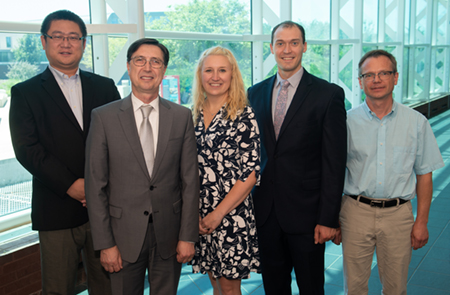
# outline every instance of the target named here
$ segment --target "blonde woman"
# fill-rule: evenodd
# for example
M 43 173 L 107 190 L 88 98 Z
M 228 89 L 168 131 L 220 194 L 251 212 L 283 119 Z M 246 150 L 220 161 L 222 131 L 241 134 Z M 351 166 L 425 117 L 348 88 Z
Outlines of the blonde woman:
M 228 49 L 217 46 L 206 50 L 199 59 L 194 80 L 193 94 L 195 131 L 196 135 L 200 175 L 200 190 L 199 241 L 196 245 L 196 253 L 192 262 L 194 272 L 208 273 L 215 295 L 240 294 L 241 279 L 249 278 L 251 271 L 259 271 L 259 258 L 253 202 L 250 192 L 259 179 L 260 167 L 260 143 L 259 132 L 254 112 L 248 104 L 242 77 L 235 58 Z

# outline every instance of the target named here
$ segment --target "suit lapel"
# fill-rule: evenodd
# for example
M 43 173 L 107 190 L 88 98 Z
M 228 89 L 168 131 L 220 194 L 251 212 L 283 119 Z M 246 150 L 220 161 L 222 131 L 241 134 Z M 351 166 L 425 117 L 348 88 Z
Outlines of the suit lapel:
M 171 131 L 173 119 L 173 113 L 169 104 L 163 98 L 159 98 L 159 127 L 157 143 L 157 149 L 155 157 L 155 162 L 153 170 L 153 177 L 154 179 L 157 175 L 163 159 L 165 151 L 166 151 Z
M 262 93 L 264 93 L 263 100 L 263 104 L 264 108 L 263 111 L 264 117 L 263 121 L 265 125 L 265 127 L 264 127 L 268 132 L 270 139 L 272 142 L 276 142 L 274 129 L 273 125 L 272 106 L 272 99 L 273 87 L 275 87 L 276 74 L 266 81 L 264 87 L 263 85 Z
M 87 134 L 88 128 L 85 127 L 90 126 L 91 112 L 93 107 L 92 107 L 94 102 L 93 99 L 93 92 L 94 86 L 91 78 L 91 74 L 89 72 L 85 72 L 81 70 L 80 71 L 80 79 L 82 87 L 83 113 L 83 124 L 85 128 L 84 129 L 85 134 Z
M 283 122 L 280 131 L 279 138 L 281 137 L 284 131 L 295 116 L 308 95 L 311 89 L 311 76 L 305 69 L 303 75 L 295 93 L 292 101 L 287 111 Z
M 67 101 L 62 91 L 55 78 L 48 67 L 41 75 L 41 80 L 42 86 L 48 93 L 52 100 L 56 103 L 63 113 L 73 125 L 77 128 L 79 132 L 83 135 L 83 131 L 80 126 Z
M 149 180 L 150 178 L 146 164 L 144 155 L 142 149 L 138 132 L 135 118 L 131 100 L 131 95 L 123 99 L 122 104 L 120 108 L 118 116 L 124 133 L 133 152 L 141 168 Z

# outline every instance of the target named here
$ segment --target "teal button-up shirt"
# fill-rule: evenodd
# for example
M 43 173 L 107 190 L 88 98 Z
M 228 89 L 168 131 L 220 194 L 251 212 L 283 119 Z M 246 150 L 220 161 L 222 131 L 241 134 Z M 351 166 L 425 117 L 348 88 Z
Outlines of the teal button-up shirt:
M 348 146 L 347 164 L 344 193 L 348 195 L 362 195 L 372 198 L 401 198 L 407 200 L 414 198 L 416 193 L 416 175 L 423 175 L 445 166 L 441 154 L 429 122 L 422 114 L 408 107 L 394 101 L 391 112 L 380 120 L 369 108 L 365 102 L 356 108 L 347 112 Z

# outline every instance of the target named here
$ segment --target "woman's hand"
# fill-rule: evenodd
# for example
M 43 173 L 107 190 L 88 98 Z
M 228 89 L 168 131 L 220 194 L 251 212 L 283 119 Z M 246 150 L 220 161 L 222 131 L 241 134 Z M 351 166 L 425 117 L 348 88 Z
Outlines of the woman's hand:
M 200 215 L 199 216 L 199 233 L 200 235 L 204 235 L 208 234 L 208 231 L 202 227 L 202 219 Z
M 221 223 L 224 217 L 215 210 L 214 211 L 208 214 L 207 216 L 200 220 L 199 229 L 200 227 L 200 233 L 203 234 L 211 234 Z

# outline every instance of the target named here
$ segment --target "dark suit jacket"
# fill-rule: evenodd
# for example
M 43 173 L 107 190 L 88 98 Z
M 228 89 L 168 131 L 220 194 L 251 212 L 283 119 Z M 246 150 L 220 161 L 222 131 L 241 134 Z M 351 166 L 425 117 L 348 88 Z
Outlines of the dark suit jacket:
M 276 79 L 276 75 L 265 80 L 248 89 L 248 94 L 250 102 L 256 114 L 261 136 L 261 185 L 254 190 L 254 198 L 257 226 L 263 225 L 273 207 L 283 230 L 288 233 L 297 234 L 312 234 L 317 224 L 334 228 L 338 228 L 338 218 L 344 182 L 347 147 L 346 113 L 344 105 L 344 92 L 339 86 L 329 83 L 310 74 L 305 70 L 303 76 L 286 115 L 280 131 L 278 142 L 275 138 L 271 108 L 273 87 Z
M 80 202 L 75 200 L 65 193 L 77 178 L 84 178 L 85 142 L 89 130 L 91 109 L 120 98 L 119 94 L 113 80 L 80 70 L 83 100 L 83 131 L 78 123 L 51 71 L 48 67 L 44 72 L 28 80 L 14 86 L 11 91 L 10 122 L 11 137 L 17 160 L 33 175 L 32 216 L 33 230 L 56 230 L 77 227 L 89 221 L 87 211 Z
M 115 102 L 96 109 L 92 113 L 91 131 L 88 137 L 86 159 L 86 195 L 94 246 L 96 250 L 106 249 L 117 245 L 123 260 L 133 263 L 137 260 L 142 248 L 147 231 L 150 207 L 152 207 L 152 216 L 158 251 L 161 257 L 165 259 L 175 254 L 178 241 L 198 241 L 199 176 L 196 143 L 191 112 L 186 108 L 163 99 L 159 99 L 159 127 L 156 154 L 152 177 L 149 176 L 137 129 L 131 98 L 129 95 L 121 101 Z

